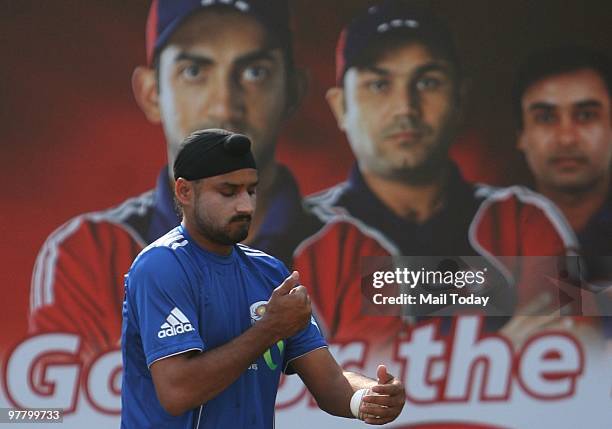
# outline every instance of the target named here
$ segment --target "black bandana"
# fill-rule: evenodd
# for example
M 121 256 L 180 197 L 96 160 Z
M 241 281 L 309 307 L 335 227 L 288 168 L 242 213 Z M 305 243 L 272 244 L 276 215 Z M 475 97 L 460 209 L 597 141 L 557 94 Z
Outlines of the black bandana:
M 246 168 L 257 168 L 253 156 L 250 150 L 251 142 L 248 137 L 220 129 L 210 129 L 195 132 L 185 139 L 173 165 L 174 179 L 181 177 L 190 181 L 219 175 Z

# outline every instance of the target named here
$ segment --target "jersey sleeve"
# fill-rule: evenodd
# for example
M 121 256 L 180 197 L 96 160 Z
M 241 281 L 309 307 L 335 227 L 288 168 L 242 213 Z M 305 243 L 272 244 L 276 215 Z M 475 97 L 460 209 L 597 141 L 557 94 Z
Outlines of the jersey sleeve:
M 55 332 L 71 333 L 80 336 L 79 356 L 85 363 L 102 352 L 118 347 L 121 330 L 121 305 L 124 296 L 123 277 L 142 247 L 123 227 L 106 222 L 93 222 L 81 215 L 63 225 L 50 235 L 40 250 L 33 272 L 30 293 L 29 334 L 41 334 Z
M 295 335 L 286 340 L 286 352 L 284 356 L 283 371 L 287 374 L 293 374 L 294 372 L 291 366 L 291 362 L 296 359 L 309 353 L 310 352 L 323 347 L 327 347 L 327 344 L 322 335 L 314 316 L 311 316 L 311 320 L 307 327 Z
M 517 291 L 518 307 L 524 306 L 543 293 L 548 293 L 552 299 L 549 311 L 565 308 L 571 315 L 590 314 L 597 314 L 592 297 L 584 296 L 581 291 L 575 256 L 570 256 L 579 249 L 578 242 L 571 228 L 556 206 L 544 197 L 518 186 L 498 191 L 487 198 L 481 206 L 471 226 L 471 236 L 472 242 L 481 254 L 488 255 L 500 261 L 512 276 Z M 591 323 L 587 318 L 581 322 Z
M 312 351 L 323 347 L 327 347 L 327 343 L 324 339 L 317 322 L 312 315 L 310 323 L 303 329 L 295 335 L 284 340 L 285 351 L 283 357 L 283 372 L 290 374 L 294 373 L 290 365 L 291 361 L 307 354 Z M 274 279 L 273 283 L 278 284 L 288 277 L 290 274 L 283 262 L 275 258 L 265 258 L 266 266 L 270 268 L 270 274 L 273 274 Z
M 132 314 L 127 314 L 139 330 L 147 366 L 160 359 L 192 350 L 204 350 L 205 346 L 200 335 L 197 297 L 190 285 L 190 280 L 185 269 L 172 249 L 163 247 L 151 249 L 140 256 L 126 278 L 126 289 L 128 304 L 128 313 L 132 308 Z M 133 304 L 129 305 L 131 299 Z
M 311 317 L 310 323 L 301 331 L 286 340 L 286 351 L 284 355 L 283 372 L 290 374 L 294 373 L 290 365 L 292 361 L 307 354 L 312 351 L 323 347 L 327 347 L 327 344 L 323 337 L 318 324 L 314 316 Z M 278 269 L 282 274 L 283 279 L 290 275 L 285 265 L 281 261 L 276 261 Z

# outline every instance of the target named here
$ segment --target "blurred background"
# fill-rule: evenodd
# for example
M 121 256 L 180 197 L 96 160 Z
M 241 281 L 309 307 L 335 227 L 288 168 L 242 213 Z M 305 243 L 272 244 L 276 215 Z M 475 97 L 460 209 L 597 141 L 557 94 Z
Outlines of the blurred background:
M 149 0 L 0 0 L 0 109 L 2 194 L 0 212 L 1 256 L 0 282 L 5 300 L 11 300 L 1 315 L 5 328 L 0 331 L 0 345 L 3 351 L 25 335 L 30 277 L 37 252 L 49 233 L 75 214 L 106 208 L 153 187 L 157 173 L 165 163 L 165 146 L 161 129 L 148 123 L 132 98 L 130 80 L 133 67 L 144 62 L 144 29 Z M 609 52 L 612 40 L 612 3 L 608 0 L 460 0 L 423 0 L 414 2 L 430 8 L 451 26 L 468 79 L 468 97 L 465 104 L 463 135 L 453 151 L 468 179 L 498 184 L 525 182 L 529 180 L 520 155 L 516 150 L 510 93 L 515 68 L 534 49 L 565 44 L 579 44 Z M 338 129 L 323 96 L 334 81 L 334 50 L 340 30 L 354 12 L 373 2 L 358 0 L 294 0 L 296 62 L 310 72 L 309 92 L 303 105 L 285 129 L 277 156 L 295 172 L 304 195 L 342 181 L 353 161 L 347 143 Z

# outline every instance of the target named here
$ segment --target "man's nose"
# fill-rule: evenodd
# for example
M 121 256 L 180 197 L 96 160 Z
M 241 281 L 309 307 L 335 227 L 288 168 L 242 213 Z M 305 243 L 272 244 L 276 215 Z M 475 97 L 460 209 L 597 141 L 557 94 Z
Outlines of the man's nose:
M 395 88 L 392 96 L 393 110 L 394 115 L 401 116 L 406 116 L 419 115 L 421 110 L 421 102 L 420 95 L 417 89 L 413 87 L 409 82 L 404 85 L 399 85 Z
M 578 141 L 578 136 L 576 124 L 573 120 L 570 115 L 563 115 L 558 125 L 557 130 L 557 139 L 560 145 L 566 146 L 570 146 L 574 144 Z
M 237 199 L 236 210 L 238 213 L 251 215 L 255 209 L 255 203 L 256 199 L 254 194 L 250 194 L 245 190 L 238 195 Z
M 206 108 L 210 121 L 220 124 L 232 123 L 240 119 L 244 113 L 244 108 L 241 90 L 238 85 L 226 76 L 221 76 L 211 86 L 210 93 L 206 104 Z

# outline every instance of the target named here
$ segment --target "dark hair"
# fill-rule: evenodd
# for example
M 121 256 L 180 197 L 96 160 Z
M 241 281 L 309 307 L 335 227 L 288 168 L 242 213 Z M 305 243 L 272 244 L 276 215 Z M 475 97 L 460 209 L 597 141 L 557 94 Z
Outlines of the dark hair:
M 610 58 L 601 52 L 587 48 L 575 46 L 568 46 L 546 49 L 532 53 L 523 63 L 517 74 L 513 89 L 513 108 L 519 130 L 524 126 L 522 114 L 522 98 L 529 87 L 540 80 L 551 76 L 583 69 L 591 69 L 598 73 L 606 84 L 609 95 L 612 99 L 612 64 Z

